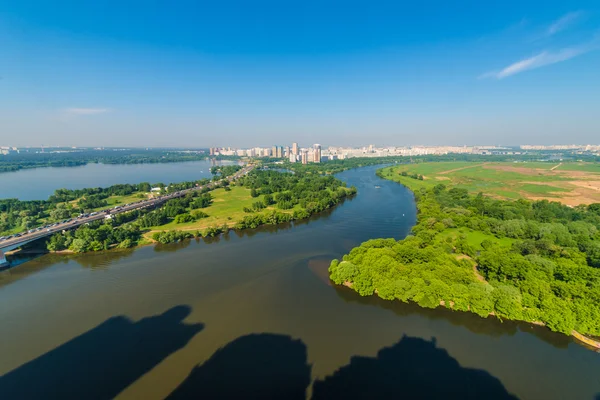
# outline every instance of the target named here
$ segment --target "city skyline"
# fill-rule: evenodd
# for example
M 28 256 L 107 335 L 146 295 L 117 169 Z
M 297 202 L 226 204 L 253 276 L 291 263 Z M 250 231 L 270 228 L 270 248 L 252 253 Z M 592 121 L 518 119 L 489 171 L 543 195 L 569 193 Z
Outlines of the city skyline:
M 600 81 L 597 71 L 600 64 L 600 5 L 595 1 L 557 2 L 505 2 L 496 5 L 473 3 L 460 13 L 452 3 L 434 1 L 428 5 L 385 2 L 345 4 L 343 8 L 309 1 L 290 8 L 269 0 L 259 8 L 236 0 L 230 4 L 188 4 L 177 7 L 154 5 L 134 8 L 136 18 L 131 19 L 129 6 L 117 3 L 105 8 L 83 3 L 66 14 L 54 4 L 41 2 L 7 4 L 0 13 L 0 30 L 5 58 L 0 66 L 0 92 L 0 130 L 16 147 L 60 142 L 75 146 L 131 146 L 147 147 L 190 146 L 190 142 L 210 147 L 229 142 L 241 146 L 297 140 L 328 145 L 359 146 L 367 139 L 375 145 L 477 145 L 483 143 L 531 143 L 590 142 L 599 135 L 600 125 L 595 112 Z

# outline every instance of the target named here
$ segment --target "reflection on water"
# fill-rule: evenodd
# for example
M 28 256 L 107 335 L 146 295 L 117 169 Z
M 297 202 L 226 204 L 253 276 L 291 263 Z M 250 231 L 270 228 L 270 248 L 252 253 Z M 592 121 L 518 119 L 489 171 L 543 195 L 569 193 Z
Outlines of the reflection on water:
M 245 387 L 265 396 L 289 388 L 284 397 L 328 397 L 334 390 L 350 398 L 356 376 L 373 376 L 389 370 L 375 388 L 358 379 L 372 397 L 415 397 L 410 384 L 396 385 L 403 375 L 415 372 L 406 365 L 415 365 L 433 379 L 422 383 L 424 397 L 432 385 L 448 385 L 448 390 L 459 390 L 465 385 L 449 382 L 440 370 L 427 363 L 404 363 L 400 359 L 415 357 L 438 361 L 458 383 L 480 378 L 492 392 L 477 392 L 484 398 L 509 394 L 532 399 L 593 399 L 600 390 L 600 356 L 544 328 L 480 317 L 444 309 L 427 310 L 414 305 L 386 301 L 373 297 L 362 297 L 346 288 L 330 286 L 327 271 L 328 264 L 365 240 L 378 237 L 404 238 L 416 221 L 413 195 L 398 184 L 376 178 L 374 167 L 343 172 L 340 177 L 358 188 L 358 196 L 309 220 L 239 232 L 235 231 L 217 238 L 193 240 L 162 246 L 148 246 L 129 251 L 73 256 L 45 255 L 0 275 L 0 376 L 23 376 L 27 364 L 49 366 L 48 357 L 69 359 L 71 352 L 52 352 L 65 347 L 70 350 L 79 336 L 89 337 L 102 349 L 100 335 L 84 336 L 115 316 L 127 316 L 130 326 L 185 303 L 192 308 L 183 325 L 205 327 L 200 333 L 178 340 L 142 367 L 115 368 L 114 374 L 124 375 L 104 394 L 127 399 L 181 397 L 193 392 L 208 397 L 216 391 L 234 391 Z M 86 394 L 82 384 L 72 382 L 76 395 L 89 394 L 98 382 L 90 377 Z M 351 379 L 346 392 L 338 385 Z M 275 377 L 264 387 L 264 375 Z M 111 352 L 117 363 L 128 363 Z M 143 339 L 143 332 L 126 329 Z M 81 361 L 71 357 L 74 366 Z M 232 384 L 224 388 L 225 379 Z M 61 382 L 60 371 L 55 380 Z
M 346 287 L 334 285 L 334 289 L 340 298 L 349 303 L 358 303 L 367 306 L 373 306 L 392 311 L 396 316 L 409 316 L 415 314 L 430 319 L 442 319 L 454 325 L 463 327 L 474 333 L 495 337 L 506 335 L 512 336 L 520 332 L 530 333 L 542 340 L 558 348 L 567 348 L 572 341 L 568 336 L 551 331 L 547 328 L 516 321 L 502 321 L 494 317 L 482 318 L 472 313 L 456 311 L 441 307 L 433 309 L 423 308 L 414 303 L 405 303 L 398 301 L 388 301 L 375 296 L 357 296 L 355 291 Z

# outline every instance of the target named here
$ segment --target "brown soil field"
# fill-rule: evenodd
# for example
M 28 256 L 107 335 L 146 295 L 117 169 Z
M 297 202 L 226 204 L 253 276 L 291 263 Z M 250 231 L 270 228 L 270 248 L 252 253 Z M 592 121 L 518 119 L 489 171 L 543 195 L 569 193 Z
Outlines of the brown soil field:
M 509 165 L 487 165 L 483 168 L 518 173 L 527 176 L 535 176 L 556 177 L 557 181 L 528 181 L 523 183 L 554 186 L 568 190 L 568 192 L 555 192 L 551 194 L 556 197 L 534 196 L 528 193 L 520 193 L 526 198 L 533 200 L 541 200 L 546 199 L 550 201 L 558 201 L 566 205 L 575 206 L 582 204 L 600 203 L 600 174 L 582 171 L 571 171 L 555 169 L 542 169 L 522 167 L 517 167 Z

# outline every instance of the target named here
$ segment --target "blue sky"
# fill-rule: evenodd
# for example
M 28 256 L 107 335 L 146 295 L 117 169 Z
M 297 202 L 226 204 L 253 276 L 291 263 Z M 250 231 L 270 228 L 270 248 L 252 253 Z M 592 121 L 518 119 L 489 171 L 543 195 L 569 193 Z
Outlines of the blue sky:
M 66 2 L 26 0 L 0 3 L 0 145 L 188 146 L 239 146 L 283 144 L 293 141 L 331 145 L 499 144 L 600 142 L 600 1 L 538 1 L 470 2 L 428 1 L 413 2 L 343 1 L 141 1 Z

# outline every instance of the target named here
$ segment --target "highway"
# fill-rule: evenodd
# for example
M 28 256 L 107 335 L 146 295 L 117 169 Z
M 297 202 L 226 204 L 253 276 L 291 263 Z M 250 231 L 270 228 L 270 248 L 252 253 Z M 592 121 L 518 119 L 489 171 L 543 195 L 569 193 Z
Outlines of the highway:
M 113 208 L 101 210 L 85 216 L 74 218 L 42 228 L 38 228 L 22 233 L 17 237 L 8 238 L 0 241 L 0 250 L 5 249 L 13 249 L 32 241 L 68 229 L 72 229 L 81 225 L 95 221 L 104 219 L 109 215 L 113 215 L 138 209 L 153 207 L 172 199 L 184 196 L 188 193 L 195 191 L 200 191 L 206 188 L 213 188 L 226 180 L 230 182 L 250 172 L 255 167 L 251 165 L 247 165 L 233 175 L 216 182 L 212 182 L 206 185 L 183 190 L 148 200 L 144 200 Z

